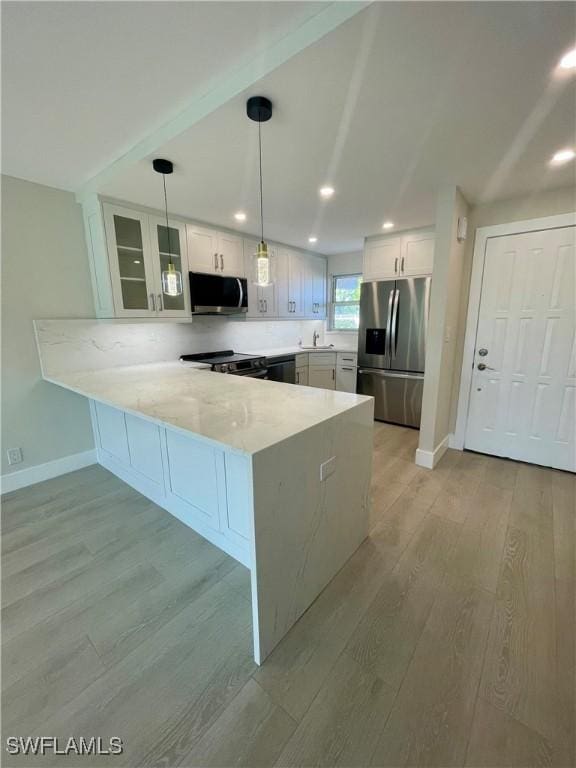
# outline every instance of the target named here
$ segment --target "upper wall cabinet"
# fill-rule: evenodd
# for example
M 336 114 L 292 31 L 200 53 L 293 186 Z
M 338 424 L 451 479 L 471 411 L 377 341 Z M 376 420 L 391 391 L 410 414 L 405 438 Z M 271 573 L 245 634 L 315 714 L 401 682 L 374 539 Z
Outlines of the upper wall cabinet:
M 303 318 L 305 314 L 304 292 L 306 267 L 305 262 L 305 256 L 299 252 L 286 248 L 280 248 L 278 252 L 278 268 L 276 272 L 278 283 L 278 316 L 292 319 Z
M 327 264 L 325 259 L 321 257 L 309 256 L 305 262 L 304 286 L 305 298 L 305 316 L 312 319 L 323 319 L 326 317 L 327 293 Z
M 435 236 L 434 232 L 428 231 L 414 231 L 398 235 L 370 238 L 365 241 L 363 279 L 368 280 L 393 279 L 415 276 L 427 276 L 432 274 Z
M 185 289 L 181 296 L 174 297 L 164 294 L 162 290 L 161 275 L 171 259 L 177 270 L 181 270 L 185 281 L 187 270 L 185 228 L 182 223 L 170 221 L 167 229 L 165 220 L 119 206 L 104 204 L 103 208 L 113 303 L 115 316 L 122 317 L 164 316 L 171 317 L 186 316 L 189 312 L 188 293 Z
M 238 236 L 187 224 L 188 260 L 191 271 L 201 272 L 240 277 L 245 276 L 242 238 Z
M 159 318 L 174 319 L 191 318 L 188 272 L 195 271 L 219 275 L 248 278 L 248 318 L 323 319 L 326 315 L 327 293 L 327 263 L 324 257 L 270 243 L 273 283 L 265 288 L 253 284 L 253 258 L 257 245 L 256 240 L 244 239 L 239 235 L 218 231 L 189 222 L 170 219 L 168 229 L 164 217 L 155 212 L 139 210 L 130 206 L 104 201 L 95 195 L 82 203 L 96 313 L 98 317 Z M 168 296 L 162 292 L 161 276 L 171 261 L 182 274 L 184 290 L 182 296 Z
M 255 272 L 254 263 L 254 257 L 258 245 L 257 241 L 245 239 L 243 244 L 244 248 L 244 268 L 248 283 L 248 317 L 261 319 L 278 317 L 278 281 L 277 277 L 278 269 L 278 255 L 276 246 L 269 245 L 273 282 L 267 286 L 259 286 L 254 283 Z

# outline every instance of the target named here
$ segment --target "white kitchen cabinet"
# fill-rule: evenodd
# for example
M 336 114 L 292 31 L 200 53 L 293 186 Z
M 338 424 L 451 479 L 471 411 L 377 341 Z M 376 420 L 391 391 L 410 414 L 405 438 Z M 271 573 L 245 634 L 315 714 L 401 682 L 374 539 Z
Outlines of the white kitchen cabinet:
M 277 271 L 278 281 L 278 316 L 291 319 L 305 317 L 304 294 L 304 255 L 296 251 L 285 248 L 278 248 L 278 267 Z
M 308 368 L 308 386 L 334 390 L 336 387 L 335 366 L 314 365 L 310 364 Z
M 423 232 L 409 235 L 402 238 L 402 255 L 400 265 L 401 276 L 423 276 L 432 274 L 434 253 L 435 237 L 434 232 Z
M 322 319 L 326 317 L 327 270 L 327 262 L 323 257 L 315 256 L 306 256 L 303 261 L 304 273 L 305 313 L 306 317 L 314 319 Z
M 258 286 L 254 281 L 255 276 L 254 257 L 258 243 L 252 240 L 244 239 L 244 269 L 248 284 L 248 317 L 264 319 L 277 317 L 277 294 L 278 290 L 277 267 L 277 249 L 273 246 L 269 246 L 273 282 L 267 286 Z
M 166 486 L 167 495 L 184 505 L 189 514 L 215 529 L 220 529 L 220 508 L 225 502 L 225 477 L 223 452 L 189 436 L 166 430 L 166 448 L 168 476 Z
M 165 218 L 150 216 L 149 221 L 153 268 L 157 281 L 157 290 L 154 303 L 154 308 L 158 316 L 173 317 L 187 317 L 190 313 L 190 293 L 188 287 L 188 268 L 186 234 L 186 228 L 183 223 L 170 220 L 168 229 Z M 180 296 L 169 296 L 162 291 L 161 273 L 167 269 L 171 260 L 175 268 L 182 273 L 183 291 Z
M 400 263 L 402 242 L 400 237 L 393 237 L 388 239 L 368 241 L 365 243 L 363 277 L 364 281 L 371 280 L 394 278 L 398 277 L 398 268 Z
M 241 237 L 234 234 L 224 233 L 190 224 L 186 225 L 188 249 L 188 259 L 191 271 L 201 272 L 222 275 L 241 277 L 245 275 L 243 246 Z
M 420 230 L 399 235 L 370 238 L 365 241 L 363 269 L 363 277 L 364 281 L 373 280 L 398 279 L 403 277 L 422 276 L 432 275 L 435 236 L 434 232 Z
M 308 373 L 309 369 L 307 365 L 296 367 L 295 372 L 295 383 L 299 385 L 305 386 L 309 386 L 309 378 Z
M 343 364 L 339 364 L 336 369 L 336 390 L 341 391 L 354 393 L 356 392 L 357 370 L 356 366 Z
M 148 215 L 118 206 L 106 204 L 104 208 L 104 217 L 109 259 L 109 265 L 114 307 L 116 316 L 123 317 L 156 316 L 156 296 L 158 292 L 158 283 L 155 273 L 150 242 Z
M 247 316 L 251 318 L 309 319 L 325 319 L 327 304 L 327 263 L 325 257 L 275 244 L 270 245 L 273 276 L 272 285 L 257 288 L 252 281 L 253 269 L 252 259 L 257 245 L 255 240 L 173 218 L 169 220 L 169 239 L 164 218 L 160 213 L 140 210 L 91 195 L 82 204 L 96 316 L 103 318 L 123 317 L 145 319 L 189 319 L 190 315 L 189 271 L 248 278 L 249 305 Z M 177 298 L 162 294 L 161 274 L 168 264 L 170 254 L 177 269 L 181 269 L 183 281 L 183 294 Z
M 226 233 L 220 233 L 218 241 L 218 250 L 220 265 L 220 274 L 237 277 L 244 277 L 245 275 L 243 246 L 242 237 Z
M 189 224 L 187 224 L 186 228 L 188 251 L 188 258 L 190 271 L 208 273 L 220 273 L 220 263 L 218 257 L 218 234 L 216 231 Z
M 182 223 L 169 220 L 169 231 L 165 219 L 118 206 L 105 203 L 104 214 L 115 315 L 121 317 L 183 317 L 189 314 L 188 291 L 186 287 L 188 276 L 185 227 Z M 184 289 L 182 295 L 175 297 L 165 295 L 162 290 L 161 275 L 163 270 L 167 268 L 170 257 L 169 248 L 175 268 L 182 273 Z M 168 230 L 171 236 L 168 242 Z

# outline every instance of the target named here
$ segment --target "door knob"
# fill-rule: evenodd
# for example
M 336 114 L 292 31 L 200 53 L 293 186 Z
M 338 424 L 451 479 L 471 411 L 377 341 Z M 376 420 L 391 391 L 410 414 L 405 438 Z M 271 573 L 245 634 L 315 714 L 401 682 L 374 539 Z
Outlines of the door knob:
M 495 370 L 495 369 L 490 367 L 483 363 L 479 363 L 477 366 L 478 370 L 482 371 L 487 370 Z

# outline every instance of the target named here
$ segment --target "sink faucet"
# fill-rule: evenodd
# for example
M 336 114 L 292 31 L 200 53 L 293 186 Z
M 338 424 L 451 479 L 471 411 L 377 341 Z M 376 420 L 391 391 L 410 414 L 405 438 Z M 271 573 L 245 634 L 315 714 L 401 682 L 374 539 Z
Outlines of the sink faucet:
M 313 334 L 313 347 L 315 347 L 317 346 L 317 342 L 320 337 L 320 334 L 316 331 L 314 331 Z

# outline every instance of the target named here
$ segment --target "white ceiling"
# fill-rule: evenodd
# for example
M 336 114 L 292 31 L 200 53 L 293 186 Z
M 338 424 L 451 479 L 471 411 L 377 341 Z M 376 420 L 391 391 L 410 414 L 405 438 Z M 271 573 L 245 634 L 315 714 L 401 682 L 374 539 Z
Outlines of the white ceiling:
M 458 183 L 472 203 L 574 184 L 574 165 L 551 170 L 546 162 L 555 149 L 575 143 L 576 77 L 558 79 L 552 74 L 561 54 L 575 43 L 576 6 L 571 2 L 377 3 L 349 20 L 153 153 L 149 158 L 119 172 L 99 190 L 111 196 L 154 207 L 162 205 L 161 186 L 149 163 L 153 155 L 171 158 L 177 167 L 167 183 L 170 211 L 222 226 L 237 226 L 231 215 L 241 207 L 248 215 L 245 231 L 257 232 L 256 126 L 245 117 L 245 97 L 258 93 L 271 97 L 275 106 L 274 118 L 263 126 L 266 231 L 269 238 L 306 247 L 309 233 L 318 236 L 317 250 L 331 254 L 359 248 L 364 235 L 378 232 L 385 217 L 393 219 L 399 229 L 433 222 L 436 195 L 441 184 Z M 250 4 L 198 3 L 175 4 L 183 20 L 170 24 L 161 46 L 154 39 L 159 33 L 163 10 L 154 3 L 104 3 L 96 5 L 117 8 L 122 32 L 114 35 L 92 3 L 71 3 L 72 19 L 55 9 L 52 25 L 23 19 L 23 41 L 9 40 L 9 66 L 4 68 L 6 111 L 10 108 L 4 135 L 4 172 L 64 187 L 77 187 L 175 111 L 216 73 L 247 53 L 255 38 L 242 14 L 233 16 L 239 6 L 254 23 Z M 287 29 L 308 4 L 265 3 L 265 30 Z M 26 107 L 11 78 L 22 81 L 23 70 L 31 81 L 30 102 Z M 18 48 L 34 51 L 34 35 L 40 38 L 45 67 L 37 74 L 38 56 L 18 55 Z M 329 203 L 320 203 L 317 192 L 322 183 L 331 183 L 338 191 Z M 53 57 L 54 39 L 44 31 L 57 30 L 60 48 Z M 122 35 L 132 27 L 138 29 L 122 48 Z M 67 42 L 74 22 L 77 36 L 73 46 Z M 88 6 L 95 19 L 87 22 L 84 7 Z M 5 2 L 11 15 L 24 14 Z M 64 74 L 65 87 L 56 85 Z
M 219 77 L 252 58 L 317 12 L 323 3 L 271 2 L 16 2 L 2 2 L 2 172 L 64 189 L 77 189 L 151 131 L 179 113 L 192 98 L 209 90 Z

